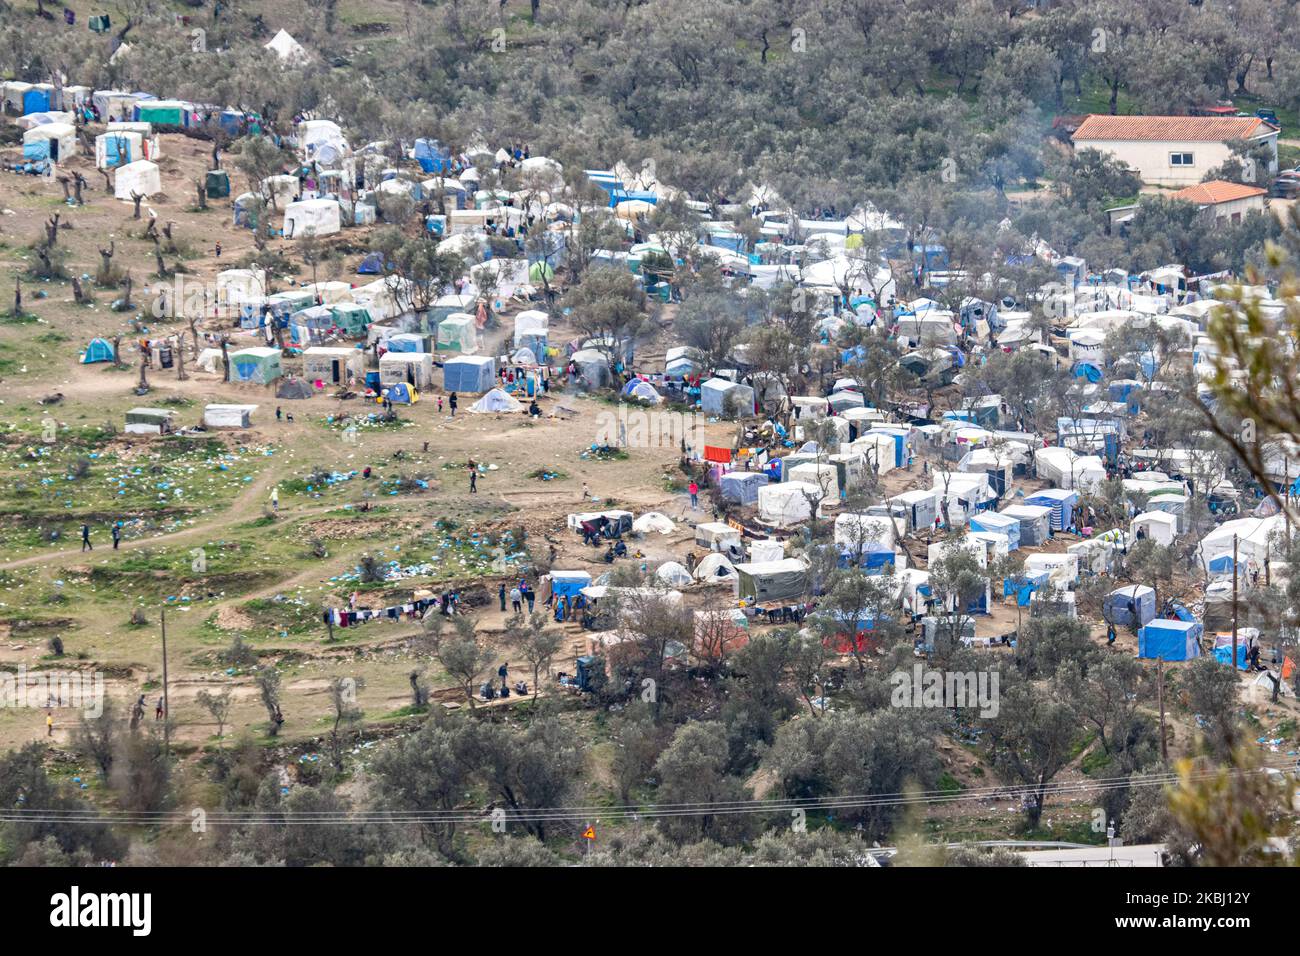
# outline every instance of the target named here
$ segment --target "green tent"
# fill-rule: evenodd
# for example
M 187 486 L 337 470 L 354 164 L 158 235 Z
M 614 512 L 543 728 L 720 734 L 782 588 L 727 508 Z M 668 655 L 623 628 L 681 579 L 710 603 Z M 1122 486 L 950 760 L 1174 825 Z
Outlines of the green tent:
M 230 193 L 230 182 L 228 174 L 223 170 L 213 170 L 206 173 L 205 188 L 207 197 L 211 199 L 228 197 Z
M 536 284 L 549 281 L 553 279 L 555 274 L 553 267 L 543 261 L 538 260 L 530 265 L 528 273 L 530 283 Z
M 138 121 L 154 123 L 159 125 L 182 126 L 186 125 L 186 110 L 185 105 L 174 101 L 144 101 L 138 104 Z
M 335 324 L 349 334 L 358 337 L 365 334 L 372 320 L 368 309 L 363 306 L 352 303 L 340 303 L 331 307 Z

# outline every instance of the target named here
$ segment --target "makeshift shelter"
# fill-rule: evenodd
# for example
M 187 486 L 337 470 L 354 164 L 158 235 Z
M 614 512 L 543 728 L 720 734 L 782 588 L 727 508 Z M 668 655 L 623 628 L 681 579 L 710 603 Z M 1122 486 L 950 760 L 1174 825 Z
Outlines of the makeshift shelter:
M 376 401 L 381 404 L 386 398 L 390 403 L 410 405 L 416 403 L 419 398 L 419 393 L 416 387 L 406 382 L 398 382 L 382 387 Z
M 207 198 L 212 199 L 218 199 L 228 197 L 231 191 L 229 174 L 224 170 L 209 170 L 205 175 L 204 187 Z
M 1007 538 L 1009 551 L 1018 550 L 1020 543 L 1020 522 L 1017 518 L 997 512 L 985 511 L 971 516 L 969 526 L 971 530 L 1001 534 Z
M 684 587 L 694 584 L 695 580 L 689 571 L 680 563 L 673 561 L 668 561 L 655 570 L 655 575 L 659 582 L 671 587 Z
M 582 349 L 571 355 L 571 361 L 575 365 L 580 376 L 592 387 L 600 387 L 606 385 L 610 380 L 610 372 L 609 357 L 605 352 L 595 349 Z
M 1141 531 L 1141 537 L 1149 538 L 1159 545 L 1168 546 L 1175 540 L 1177 533 L 1177 520 L 1175 516 L 1159 511 L 1151 511 L 1135 516 L 1130 523 L 1130 532 L 1136 539 Z
M 734 541 L 738 543 L 742 536 L 740 531 L 728 524 L 721 522 L 702 522 L 695 527 L 694 543 L 708 548 L 712 551 L 727 550 L 727 542 Z
M 23 158 L 30 161 L 47 160 L 55 164 L 70 159 L 77 154 L 77 143 L 75 127 L 65 123 L 49 123 L 34 127 L 23 134 Z
M 114 174 L 114 185 L 115 197 L 119 200 L 132 201 L 133 193 L 147 196 L 162 192 L 160 171 L 156 164 L 147 160 L 139 160 L 117 168 Z
M 816 504 L 819 511 L 822 500 L 827 496 L 820 487 L 806 483 L 790 481 L 777 484 L 769 484 L 759 489 L 757 502 L 760 520 L 778 527 L 786 527 L 803 523 L 812 517 L 812 504 Z
M 787 481 L 798 483 L 807 483 L 820 489 L 822 495 L 833 500 L 840 497 L 841 491 L 838 471 L 833 465 L 808 462 L 790 468 L 786 475 Z
M 319 380 L 329 384 L 346 384 L 350 377 L 356 381 L 363 381 L 365 371 L 365 352 L 356 348 L 314 346 L 303 351 L 303 375 L 310 380 Z
M 469 410 L 476 413 L 508 413 L 521 411 L 525 406 L 500 388 L 493 388 L 471 406 Z
M 724 555 L 720 553 L 711 553 L 703 558 L 695 568 L 694 577 L 701 582 L 711 584 L 734 582 L 737 573 L 734 564 Z
M 116 357 L 114 348 L 111 342 L 103 338 L 94 338 L 89 343 L 80 360 L 82 364 L 88 364 L 100 362 L 114 362 Z
M 482 393 L 492 388 L 496 378 L 495 363 L 491 357 L 467 356 L 460 356 L 447 360 L 444 366 L 443 386 L 446 391 Z
M 676 529 L 676 525 L 671 519 L 659 512 L 648 512 L 633 520 L 632 529 L 635 533 L 644 534 L 655 532 L 664 535 L 673 533 Z
M 701 410 L 706 414 L 722 417 L 732 415 L 747 417 L 752 415 L 754 399 L 753 388 L 720 378 L 706 380 L 700 387 Z
M 1202 627 L 1198 622 L 1167 619 L 1153 619 L 1138 631 L 1138 657 L 1145 659 L 1162 659 L 1168 661 L 1182 661 L 1200 657 L 1199 639 Z
M 210 404 L 205 407 L 203 418 L 203 425 L 208 428 L 251 428 L 251 415 L 259 407 L 255 405 L 232 404 Z
M 403 383 L 420 388 L 430 387 L 433 383 L 433 358 L 429 353 L 402 352 L 387 352 L 379 358 L 380 384 L 385 385 Z
M 341 219 L 339 203 L 332 199 L 317 198 L 292 202 L 286 207 L 282 228 L 284 238 L 291 239 L 302 238 L 307 235 L 326 236 L 338 233 L 341 229 Z
M 367 307 L 356 303 L 339 303 L 331 307 L 335 325 L 341 330 L 351 337 L 358 338 L 365 335 L 371 323 L 371 313 Z
M 827 400 L 831 410 L 838 414 L 850 409 L 864 407 L 865 401 L 864 396 L 855 391 L 838 391 L 832 393 Z
M 862 456 L 867 468 L 880 477 L 896 469 L 897 451 L 897 443 L 894 436 L 875 432 L 870 432 L 861 435 L 850 444 L 850 449 Z
M 272 39 L 264 45 L 264 49 L 268 50 L 285 65 L 300 65 L 310 59 L 308 52 L 284 29 L 280 29 Z
M 548 340 L 549 316 L 540 310 L 526 310 L 515 316 L 513 341 L 516 348 L 530 348 L 537 357 L 544 355 Z
M 1047 488 L 1025 497 L 1025 504 L 1050 508 L 1050 526 L 1053 531 L 1070 529 L 1074 524 L 1073 510 L 1078 500 L 1078 495 L 1075 491 L 1059 488 Z
M 144 407 L 138 407 L 129 410 L 125 417 L 125 433 L 132 434 L 162 435 L 172 433 L 175 416 L 175 410 Z
M 933 489 L 919 489 L 902 493 L 887 500 L 891 508 L 901 508 L 905 514 L 907 529 L 912 530 L 932 527 L 938 514 L 938 495 Z
M 1051 520 L 1052 508 L 1044 506 L 1015 505 L 1004 508 L 999 513 L 1016 519 L 1020 524 L 1020 545 L 1031 547 L 1041 546 L 1049 540 L 1051 533 Z
M 1130 585 L 1115 589 L 1106 596 L 1103 605 L 1103 618 L 1116 626 L 1125 626 L 1140 628 L 1156 618 L 1156 593 L 1152 588 L 1141 585 Z
M 724 501 L 747 505 L 755 504 L 758 499 L 759 489 L 767 485 L 769 481 L 766 473 L 758 472 L 731 472 L 722 476 L 719 482 L 721 495 Z
M 663 398 L 648 381 L 634 377 L 626 383 L 621 392 L 623 398 L 651 404 L 657 404 L 662 402 Z
M 808 572 L 804 563 L 795 557 L 778 561 L 758 563 L 743 563 L 735 565 L 736 577 L 736 594 L 739 599 L 751 604 L 776 603 L 788 603 L 800 599 L 807 589 Z
M 428 337 L 419 333 L 398 332 L 387 336 L 383 341 L 386 351 L 396 353 L 425 353 L 433 351 L 428 347 Z
M 229 353 L 232 381 L 247 382 L 258 384 L 269 384 L 282 375 L 280 348 L 253 347 Z
M 312 384 L 300 378 L 282 378 L 277 386 L 275 394 L 277 399 L 294 400 L 306 400 L 315 396 L 315 390 Z
M 472 354 L 478 350 L 478 335 L 474 316 L 466 313 L 453 313 L 440 321 L 437 326 L 436 350 L 441 351 L 458 351 L 465 354 Z
M 177 100 L 143 100 L 136 104 L 134 119 L 139 122 L 148 122 L 152 124 L 184 128 L 190 125 L 192 104 Z

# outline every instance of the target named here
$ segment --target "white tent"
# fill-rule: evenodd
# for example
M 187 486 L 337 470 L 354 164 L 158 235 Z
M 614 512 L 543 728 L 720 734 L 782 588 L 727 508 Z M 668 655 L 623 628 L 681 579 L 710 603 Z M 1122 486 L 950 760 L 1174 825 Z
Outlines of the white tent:
M 758 492 L 758 507 L 760 520 L 778 526 L 796 525 L 808 520 L 812 514 L 811 504 L 816 503 L 820 511 L 820 502 L 826 496 L 820 487 L 802 482 L 790 481 L 761 487 Z
M 337 233 L 341 228 L 340 208 L 337 201 L 329 199 L 310 199 L 289 204 L 285 211 L 283 226 L 283 236 L 288 239 L 302 238 L 307 235 L 325 236 Z
M 265 270 L 233 269 L 220 272 L 216 278 L 216 293 L 218 302 L 228 306 L 237 306 L 264 296 L 267 288 Z
M 733 564 L 724 554 L 714 552 L 704 557 L 696 567 L 694 574 L 696 579 L 705 583 L 725 583 L 733 581 L 737 575 Z
M 470 407 L 470 412 L 481 413 L 518 412 L 524 407 L 521 403 L 499 388 L 493 388 Z
M 653 531 L 664 535 L 673 533 L 676 529 L 675 523 L 664 514 L 657 512 L 648 512 L 634 519 L 632 526 L 634 532 L 645 534 Z
M 310 57 L 306 50 L 284 29 L 280 29 L 274 37 L 263 47 L 278 57 L 282 63 L 290 65 L 300 64 L 307 61 Z
M 159 168 L 155 163 L 145 160 L 139 160 L 117 169 L 114 175 L 115 197 L 120 200 L 132 201 L 132 193 L 148 196 L 162 191 Z
M 1177 532 L 1177 516 L 1161 511 L 1151 511 L 1135 516 L 1130 523 L 1130 531 L 1136 537 L 1139 529 L 1143 529 L 1144 536 L 1163 546 L 1167 546 L 1173 543 Z
M 674 561 L 669 561 L 660 566 L 655 573 L 658 580 L 667 585 L 674 587 L 685 587 L 694 583 L 694 579 L 684 566 Z
M 95 142 L 95 160 L 97 168 L 106 169 L 115 166 L 128 164 L 132 161 L 145 158 L 144 137 L 140 132 L 122 130 L 97 135 Z
M 23 133 L 24 157 L 30 157 L 33 151 L 44 151 L 44 155 L 34 158 L 48 158 L 55 164 L 74 157 L 77 152 L 77 143 L 75 127 L 67 123 L 53 122 L 36 126 Z
M 257 409 L 258 405 L 232 404 L 210 404 L 205 407 L 203 421 L 204 427 L 215 428 L 246 428 L 251 426 L 251 415 Z
M 790 482 L 797 483 L 806 483 L 817 487 L 822 490 L 823 495 L 833 498 L 838 498 L 840 493 L 838 469 L 834 465 L 811 462 L 806 462 L 789 469 L 788 476 Z

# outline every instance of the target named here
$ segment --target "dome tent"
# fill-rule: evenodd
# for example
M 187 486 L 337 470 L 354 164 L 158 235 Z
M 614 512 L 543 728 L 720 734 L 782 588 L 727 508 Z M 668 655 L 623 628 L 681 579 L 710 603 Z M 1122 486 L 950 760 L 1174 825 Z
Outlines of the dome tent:
M 671 519 L 659 512 L 648 512 L 634 519 L 631 530 L 638 533 L 645 534 L 655 531 L 661 534 L 670 534 L 677 528 Z
M 654 404 L 662 403 L 663 398 L 650 383 L 640 379 L 631 379 L 622 390 L 623 397 Z
M 655 573 L 659 581 L 673 587 L 685 587 L 694 583 L 694 579 L 684 566 L 674 561 L 669 561 L 660 566 Z
M 517 412 L 523 409 L 523 405 L 518 401 L 499 388 L 493 388 L 471 406 L 469 410 L 476 413 Z
M 81 359 L 81 364 L 88 364 L 107 361 L 111 362 L 115 360 L 115 354 L 113 346 L 109 341 L 103 338 L 94 338 L 89 343 Z
M 420 399 L 416 387 L 404 382 L 398 382 L 386 386 L 377 400 L 381 403 L 385 397 L 394 404 L 414 404 Z

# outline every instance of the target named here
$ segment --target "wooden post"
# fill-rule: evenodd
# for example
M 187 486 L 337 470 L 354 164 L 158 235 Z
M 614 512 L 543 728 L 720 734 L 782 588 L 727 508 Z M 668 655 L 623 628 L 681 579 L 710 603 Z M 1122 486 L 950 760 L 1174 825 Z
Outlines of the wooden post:
M 168 667 L 166 639 L 165 606 L 161 610 L 160 616 L 163 662 L 163 725 L 165 749 L 170 754 L 170 740 L 169 727 L 170 719 Z
M 1237 667 L 1238 641 L 1238 542 L 1236 534 L 1233 538 L 1233 599 L 1232 632 L 1232 656 L 1231 667 L 1235 675 Z
M 1160 729 L 1162 761 L 1167 762 L 1168 758 L 1164 699 L 1163 656 L 1157 658 L 1157 676 L 1160 718 Z

